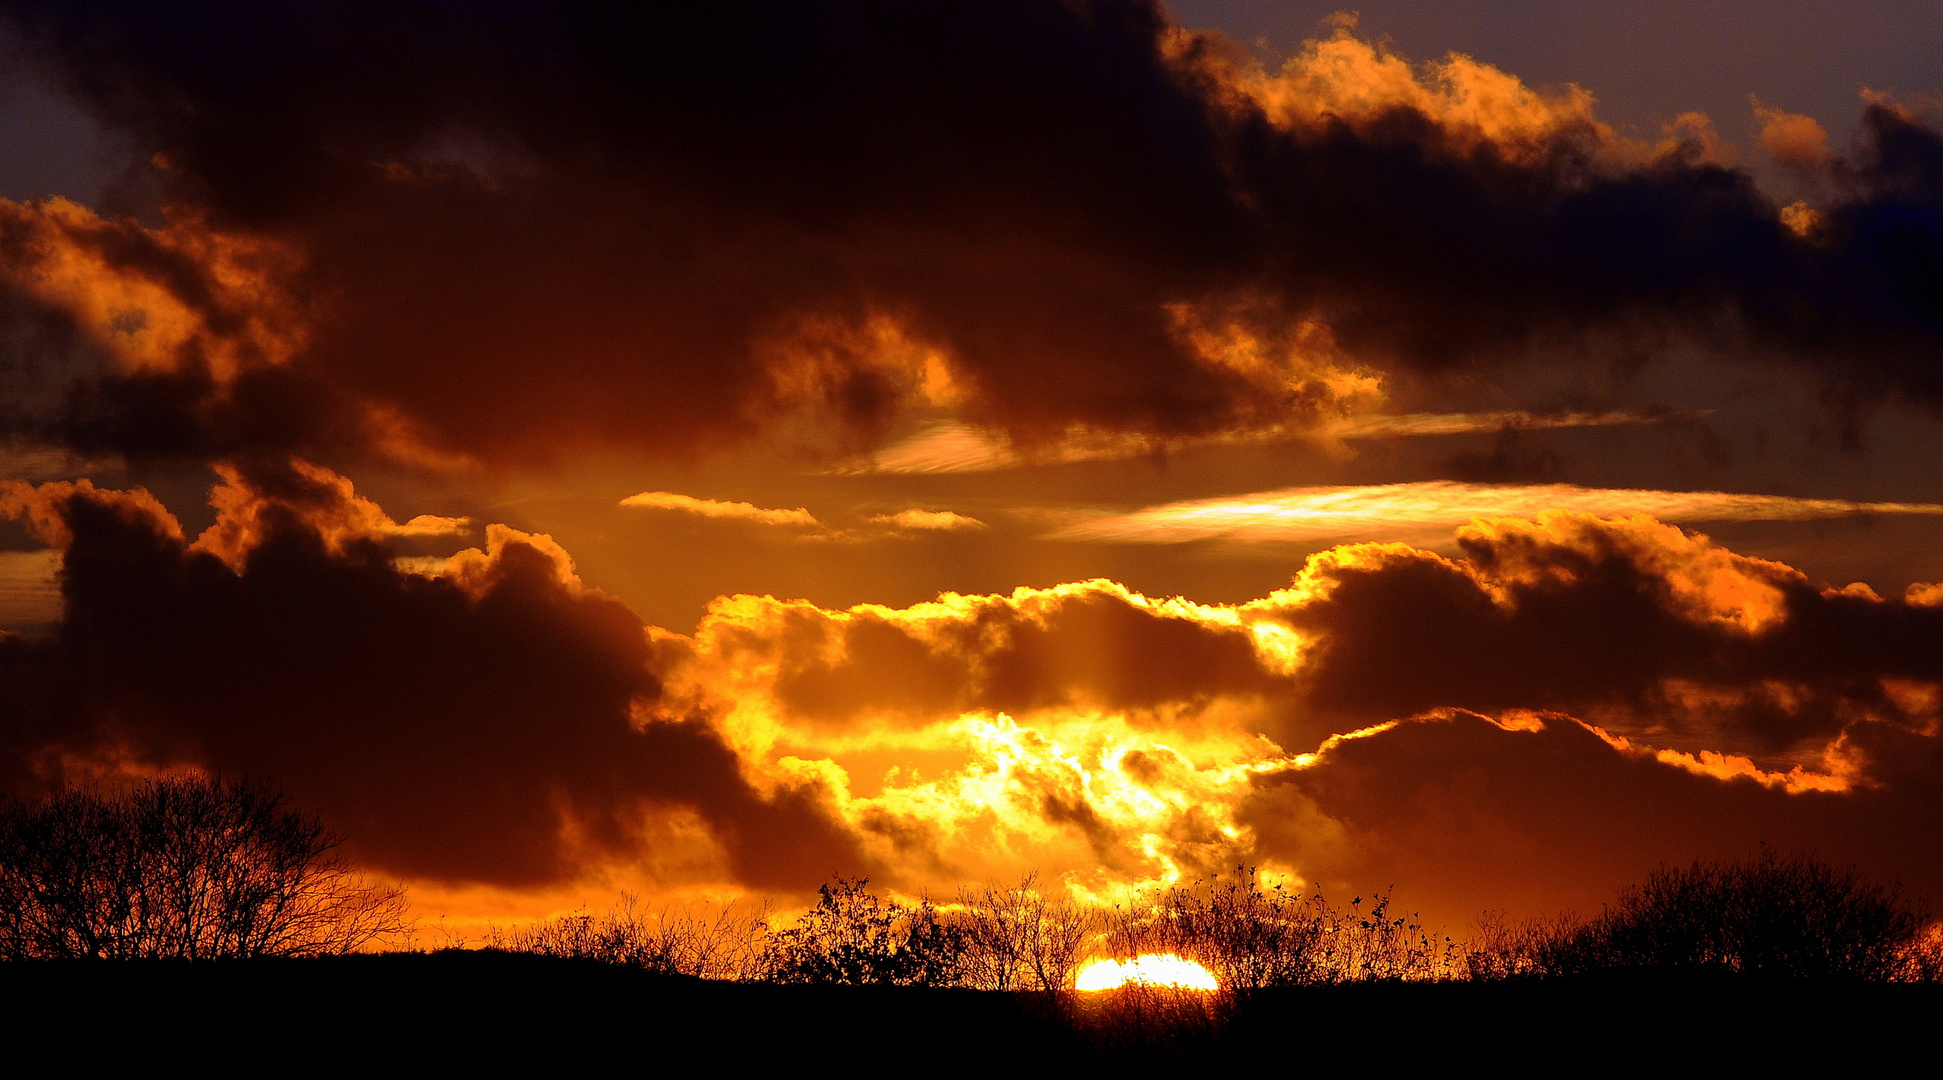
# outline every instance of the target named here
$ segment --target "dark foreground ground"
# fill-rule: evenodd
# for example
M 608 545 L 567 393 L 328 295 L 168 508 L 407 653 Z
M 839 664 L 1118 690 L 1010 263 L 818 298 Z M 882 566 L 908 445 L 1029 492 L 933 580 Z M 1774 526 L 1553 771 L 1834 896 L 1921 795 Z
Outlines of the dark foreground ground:
M 1224 1065 L 1269 1067 L 1275 1074 L 1386 1075 L 1407 1067 L 1575 1076 L 1724 1067 L 1735 1073 L 1853 1070 L 1872 1062 L 1929 1075 L 1943 1050 L 1943 987 L 1770 982 L 1729 976 L 1632 975 L 1546 981 L 1352 986 L 1275 991 L 1227 1005 L 1204 994 L 1087 995 L 1079 1004 L 976 991 L 746 985 L 657 976 L 589 963 L 491 952 L 447 952 L 304 960 L 0 964 L 0 1030 L 15 1070 L 52 1052 L 64 1072 L 98 1063 L 173 1064 L 221 1074 L 442 1073 L 454 1067 L 537 1073 L 731 1074 L 749 1066 L 796 1075 L 1035 1075 L 1074 1068 L 1194 1076 Z

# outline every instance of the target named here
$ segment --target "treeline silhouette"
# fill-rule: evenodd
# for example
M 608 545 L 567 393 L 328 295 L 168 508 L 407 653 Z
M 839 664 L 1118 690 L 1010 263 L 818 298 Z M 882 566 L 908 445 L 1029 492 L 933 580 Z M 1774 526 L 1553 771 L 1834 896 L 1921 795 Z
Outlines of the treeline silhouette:
M 404 890 L 369 883 L 335 852 L 340 841 L 312 816 L 287 808 L 279 794 L 259 783 L 194 778 L 147 780 L 117 795 L 71 788 L 39 802 L 10 801 L 0 807 L 0 959 L 212 959 L 346 954 L 401 935 L 406 929 Z
M 923 986 L 1054 993 L 1071 991 L 1078 970 L 1092 959 L 1171 953 L 1205 966 L 1224 988 L 1238 990 L 1404 979 L 1423 980 L 1466 977 L 1470 971 L 1464 945 L 1426 931 L 1417 917 L 1394 916 L 1386 895 L 1335 906 L 1319 895 L 1304 896 L 1261 883 L 1255 869 L 1245 868 L 1182 886 L 1146 893 L 1114 907 L 1092 907 L 1039 889 L 1034 874 L 1009 887 L 993 885 L 962 889 L 952 902 L 896 903 L 867 891 L 868 880 L 840 877 L 821 887 L 818 904 L 791 923 L 778 925 L 763 910 L 734 905 L 703 909 L 671 907 L 644 914 L 632 897 L 605 915 L 575 914 L 488 934 L 486 945 L 508 951 L 616 963 L 657 972 L 754 981 L 864 986 Z
M 577 914 L 489 935 L 488 946 L 508 951 L 604 961 L 664 973 L 761 982 L 1070 992 L 1076 972 L 1090 959 L 1172 954 L 1204 966 L 1231 996 L 1282 988 L 1401 982 L 1484 981 L 1658 971 L 1714 972 L 1800 979 L 1889 982 L 1943 981 L 1943 930 L 1897 891 L 1799 853 L 1786 856 L 1766 848 L 1747 859 L 1659 869 L 1596 917 L 1559 916 L 1516 923 L 1488 914 L 1465 941 L 1427 930 L 1418 916 L 1397 914 L 1387 893 L 1341 905 L 1264 883 L 1251 867 L 1140 895 L 1118 906 L 1088 907 L 1040 890 L 1030 874 L 1016 886 L 963 889 L 953 902 L 900 904 L 868 892 L 866 879 L 839 878 L 821 888 L 819 904 L 792 923 L 778 927 L 765 911 L 733 905 L 700 911 L 672 907 L 644 916 L 633 902 L 605 915 Z
M 1856 869 L 1838 869 L 1802 853 L 1784 855 L 1767 848 L 1742 861 L 1700 863 L 1655 871 L 1644 885 L 1628 887 L 1598 917 L 1583 921 L 1567 916 L 1513 925 L 1487 918 L 1467 952 L 1468 974 L 1477 979 L 1520 975 L 1565 976 L 1613 970 L 1707 970 L 1778 978 L 1856 981 L 1935 982 L 1943 978 L 1943 928 L 1927 920 L 1922 906 L 1904 901 L 1897 887 L 1866 881 Z
M 867 879 L 834 878 L 808 911 L 789 921 L 746 903 L 647 909 L 631 899 L 605 914 L 577 914 L 490 932 L 484 944 L 501 952 L 590 961 L 662 975 L 783 985 L 942 987 L 1064 995 L 1089 960 L 1171 953 L 1207 968 L 1228 996 L 1297 987 L 1581 977 L 1606 972 L 1697 971 L 1801 980 L 1943 982 L 1943 930 L 1897 889 L 1804 855 L 1764 849 L 1745 859 L 1660 868 L 1593 917 L 1562 916 L 1518 922 L 1487 914 L 1464 941 L 1426 929 L 1418 916 L 1398 914 L 1387 892 L 1340 903 L 1270 884 L 1249 867 L 1135 895 L 1116 906 L 1087 906 L 1026 876 L 1015 885 L 964 888 L 950 901 L 900 902 L 869 892 Z M 261 783 L 198 778 L 148 780 L 113 793 L 70 789 L 39 801 L 0 803 L 0 959 L 217 959 L 344 954 L 409 940 L 403 889 L 372 884 L 338 854 L 339 838 Z

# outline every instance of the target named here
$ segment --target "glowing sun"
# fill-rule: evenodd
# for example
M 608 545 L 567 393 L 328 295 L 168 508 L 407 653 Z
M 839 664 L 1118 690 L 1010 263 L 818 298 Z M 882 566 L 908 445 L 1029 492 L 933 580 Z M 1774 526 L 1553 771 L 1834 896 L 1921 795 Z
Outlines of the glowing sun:
M 1218 989 L 1218 982 L 1207 969 L 1196 963 L 1171 954 L 1150 954 L 1140 956 L 1128 961 L 1100 960 L 1089 965 L 1078 974 L 1075 985 L 1079 991 L 1097 991 L 1113 989 L 1132 983 L 1186 989 L 1211 991 Z

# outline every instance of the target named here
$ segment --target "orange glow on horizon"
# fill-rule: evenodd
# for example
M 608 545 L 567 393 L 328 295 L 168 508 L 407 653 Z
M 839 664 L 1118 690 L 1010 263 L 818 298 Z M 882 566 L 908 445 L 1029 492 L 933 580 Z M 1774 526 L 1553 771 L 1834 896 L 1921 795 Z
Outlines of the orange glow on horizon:
M 1076 989 L 1083 992 L 1096 992 L 1120 988 L 1132 984 L 1202 991 L 1214 991 L 1220 989 L 1217 980 L 1205 967 L 1173 954 L 1145 954 L 1123 962 L 1109 959 L 1098 960 L 1086 966 L 1079 974 L 1075 983 Z

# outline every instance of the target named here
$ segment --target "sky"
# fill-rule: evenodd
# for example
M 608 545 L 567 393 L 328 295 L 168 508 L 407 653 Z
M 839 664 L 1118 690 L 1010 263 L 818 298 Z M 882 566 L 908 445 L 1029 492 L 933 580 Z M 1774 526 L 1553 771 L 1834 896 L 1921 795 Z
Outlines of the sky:
M 618 895 L 802 897 L 839 872 L 912 896 L 1035 873 L 1096 901 L 1245 865 L 1335 897 L 1382 889 L 1455 929 L 1482 911 L 1591 910 L 1659 865 L 1800 848 L 1943 902 L 1943 150 L 1943 25 L 1924 4 L 1392 4 L 995 0 L 975 4 L 749 3 L 678 12 L 533 4 L 0 4 L 0 791 L 16 795 L 188 769 L 271 779 L 337 831 L 361 866 L 406 884 L 424 916 L 539 915 Z

